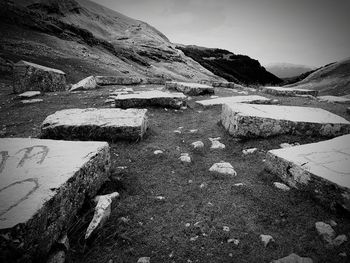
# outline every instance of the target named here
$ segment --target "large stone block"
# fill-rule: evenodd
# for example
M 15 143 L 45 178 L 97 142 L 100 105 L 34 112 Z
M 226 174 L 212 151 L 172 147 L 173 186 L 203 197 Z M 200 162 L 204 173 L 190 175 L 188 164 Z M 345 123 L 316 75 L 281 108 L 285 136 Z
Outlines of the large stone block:
M 233 89 L 240 85 L 235 84 L 237 83 L 231 82 L 213 82 L 212 85 L 214 87 L 218 87 L 229 88 Z
M 20 93 L 31 90 L 39 90 L 43 92 L 60 91 L 66 90 L 66 76 L 64 72 L 60 70 L 55 69 L 46 67 L 36 64 L 25 61 L 20 61 L 14 65 L 13 76 L 13 93 Z
M 136 85 L 141 84 L 142 80 L 140 77 L 134 77 L 116 76 L 97 76 L 95 77 L 97 85 L 105 86 L 106 85 Z
M 125 110 L 119 109 L 103 109 L 89 108 L 87 109 L 70 109 L 58 111 L 46 118 L 41 126 L 41 137 L 50 139 L 81 140 L 91 140 L 114 141 L 121 139 L 135 140 L 141 138 L 146 131 L 147 127 L 147 109 L 129 109 Z
M 246 103 L 263 104 L 267 104 L 272 102 L 272 100 L 262 96 L 254 95 L 249 95 L 247 96 L 240 96 L 224 97 L 206 100 L 196 101 L 196 103 L 206 107 L 217 105 L 227 104 L 234 103 Z
M 221 119 L 222 124 L 229 133 L 236 137 L 248 138 L 261 137 L 266 137 L 283 134 L 314 135 L 318 135 L 332 137 L 345 134 L 350 133 L 350 122 L 339 116 L 322 109 L 306 107 L 287 106 L 267 105 L 260 105 L 233 103 L 231 104 L 224 104 L 222 108 Z
M 262 90 L 264 93 L 271 94 L 277 96 L 287 96 L 306 95 L 317 96 L 319 91 L 315 90 L 302 89 L 294 88 L 276 87 L 263 87 Z
M 51 247 L 63 232 L 67 231 L 75 219 L 78 211 L 84 203 L 85 199 L 94 197 L 101 186 L 108 179 L 110 167 L 110 156 L 109 147 L 106 142 L 81 142 L 46 140 L 22 138 L 5 138 L 0 140 L 0 238 L 0 257 L 6 262 L 24 257 L 23 262 L 31 262 L 30 258 L 34 257 L 33 263 L 42 260 Z
M 344 135 L 330 140 L 282 149 L 272 150 L 267 153 L 265 165 L 267 169 L 272 173 L 280 177 L 285 182 L 292 187 L 308 191 L 325 205 L 335 208 L 339 205 L 350 212 L 350 135 Z
M 196 83 L 178 82 L 166 82 L 165 88 L 170 89 L 176 90 L 183 93 L 187 95 L 194 96 L 210 94 L 214 94 L 214 88 L 211 86 L 203 84 Z
M 121 94 L 115 97 L 115 104 L 116 108 L 140 108 L 152 106 L 168 107 L 173 108 L 179 108 L 185 105 L 185 101 L 186 97 L 183 93 L 172 93 L 155 90 L 153 91 L 148 91 L 131 94 Z

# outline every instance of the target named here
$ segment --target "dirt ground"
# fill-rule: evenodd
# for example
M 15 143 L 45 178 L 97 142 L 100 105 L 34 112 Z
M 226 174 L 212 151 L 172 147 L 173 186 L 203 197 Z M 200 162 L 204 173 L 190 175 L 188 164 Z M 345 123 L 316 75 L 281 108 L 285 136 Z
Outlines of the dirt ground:
M 334 214 L 306 194 L 293 189 L 286 193 L 274 187 L 272 183 L 280 180 L 264 170 L 264 159 L 267 150 L 279 148 L 280 143 L 286 142 L 290 143 L 297 142 L 301 144 L 319 141 L 325 139 L 302 136 L 280 136 L 267 139 L 260 139 L 241 141 L 229 136 L 219 124 L 220 107 L 205 109 L 198 106 L 191 100 L 187 109 L 177 111 L 173 109 L 149 108 L 149 129 L 145 138 L 137 142 L 123 141 L 111 144 L 112 170 L 113 181 L 107 183 L 100 193 L 118 191 L 121 196 L 113 205 L 111 216 L 102 229 L 86 243 L 84 239 L 84 233 L 94 211 L 87 206 L 77 218 L 77 222 L 68 233 L 71 243 L 71 249 L 68 256 L 68 262 L 137 262 L 139 257 L 150 257 L 152 262 L 267 262 L 295 253 L 301 256 L 311 257 L 315 262 L 349 262 L 350 250 L 350 241 L 336 248 L 328 249 L 315 230 L 315 222 L 333 219 L 338 225 L 334 228 L 337 234 L 345 234 L 350 238 L 350 219 L 343 214 Z M 0 82 L 0 137 L 38 137 L 41 123 L 46 116 L 58 110 L 69 108 L 111 107 L 104 103 L 110 92 L 119 87 L 106 87 L 98 90 L 72 94 L 68 92 L 47 93 L 41 97 L 44 101 L 36 104 L 24 105 L 11 94 L 10 80 L 2 78 Z M 346 112 L 347 105 L 321 103 L 311 99 L 295 97 L 274 97 L 267 94 L 251 93 L 279 99 L 281 105 L 294 105 L 323 108 L 350 120 L 350 116 Z M 238 173 L 236 177 L 216 177 L 208 171 L 212 164 L 221 161 L 230 162 Z M 220 137 L 226 148 L 222 150 L 211 150 L 209 137 Z M 259 238 L 260 234 L 272 235 L 275 241 L 265 248 Z M 205 146 L 202 151 L 192 151 L 191 142 L 202 140 Z M 178 159 L 181 153 L 189 152 L 193 163 L 185 164 Z M 229 90 L 217 89 L 215 94 L 220 96 L 241 95 Z M 259 149 L 257 153 L 244 156 L 241 150 L 254 147 Z M 238 245 L 226 242 L 232 238 L 240 240 Z M 165 152 L 160 155 L 154 155 L 153 151 L 159 149 Z M 181 135 L 173 132 L 183 126 Z M 150 85 L 141 89 L 150 89 L 158 87 Z M 198 133 L 189 133 L 190 129 L 198 129 Z M 344 251 L 349 257 L 339 256 Z M 156 196 L 163 196 L 164 200 L 158 200 Z M 234 185 L 243 182 L 243 187 Z

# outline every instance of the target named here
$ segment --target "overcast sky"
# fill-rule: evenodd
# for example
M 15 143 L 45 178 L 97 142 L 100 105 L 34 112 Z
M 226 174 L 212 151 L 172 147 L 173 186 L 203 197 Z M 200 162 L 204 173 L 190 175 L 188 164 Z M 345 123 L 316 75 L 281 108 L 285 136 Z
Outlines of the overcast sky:
M 260 61 L 262 65 L 278 62 L 284 62 L 314 66 L 321 66 L 350 56 L 350 0 L 94 0 L 99 3 L 133 18 L 146 22 L 160 30 L 174 43 L 191 44 L 209 47 L 223 48 L 239 54 L 245 54 Z

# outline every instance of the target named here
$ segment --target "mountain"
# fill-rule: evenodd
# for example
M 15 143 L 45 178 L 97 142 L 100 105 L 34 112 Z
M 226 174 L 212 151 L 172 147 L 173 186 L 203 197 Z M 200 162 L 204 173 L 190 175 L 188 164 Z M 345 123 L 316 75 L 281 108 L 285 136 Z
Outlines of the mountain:
M 178 44 L 177 48 L 183 51 L 185 55 L 190 57 L 215 74 L 229 81 L 245 84 L 257 84 L 261 85 L 272 84 L 278 84 L 283 81 L 265 69 L 265 68 L 260 65 L 259 61 L 253 59 L 248 56 L 242 55 L 237 55 L 229 51 L 221 49 L 201 47 L 192 45 L 182 45 Z
M 160 32 L 146 23 L 131 18 L 93 2 L 85 0 L 2 0 L 0 4 L 0 57 L 16 62 L 22 59 L 43 65 L 63 70 L 67 75 L 69 81 L 75 82 L 88 75 L 125 75 L 159 77 L 180 80 L 222 80 L 193 60 L 185 55 Z
M 310 71 L 314 69 L 313 68 L 303 65 L 299 65 L 288 63 L 275 63 L 271 64 L 265 65 L 266 70 L 272 73 L 278 77 L 281 78 L 289 78 L 297 76 Z
M 286 87 L 292 87 L 303 88 L 307 89 L 318 90 L 321 95 L 345 95 L 350 94 L 350 58 L 337 62 L 329 64 L 317 70 L 310 74 L 305 78 L 295 83 L 284 86 Z

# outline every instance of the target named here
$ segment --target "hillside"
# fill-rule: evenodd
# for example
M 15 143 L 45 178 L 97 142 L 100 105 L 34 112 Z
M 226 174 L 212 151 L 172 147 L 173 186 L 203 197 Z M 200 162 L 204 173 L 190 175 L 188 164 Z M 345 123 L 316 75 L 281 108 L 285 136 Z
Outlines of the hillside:
M 258 84 L 262 85 L 269 84 L 277 84 L 283 81 L 265 69 L 265 68 L 260 65 L 259 61 L 253 59 L 248 56 L 242 55 L 237 55 L 227 50 L 201 47 L 191 45 L 187 46 L 183 45 L 177 45 L 177 48 L 183 51 L 185 55 L 190 57 L 215 74 L 226 79 L 228 81 L 246 84 Z
M 275 63 L 271 64 L 265 65 L 266 70 L 270 72 L 280 78 L 289 78 L 301 75 L 302 74 L 310 71 L 314 69 L 313 68 L 303 65 L 299 65 L 288 63 Z
M 334 63 L 329 64 L 317 70 L 309 75 L 305 78 L 297 82 L 292 84 L 286 85 L 286 87 L 292 87 L 303 88 L 307 89 L 318 90 L 321 95 L 345 95 L 350 94 L 350 58 Z
M 20 0 L 16 1 L 1 1 L 0 6 L 0 57 L 16 62 L 21 59 L 27 60 L 47 66 L 60 69 L 67 73 L 69 81 L 74 82 L 91 74 L 116 75 L 137 75 L 159 77 L 182 80 L 220 79 L 191 59 L 187 57 L 179 50 L 160 32 L 146 23 L 136 20 L 87 0 L 65 0 L 61 1 L 55 0 Z

